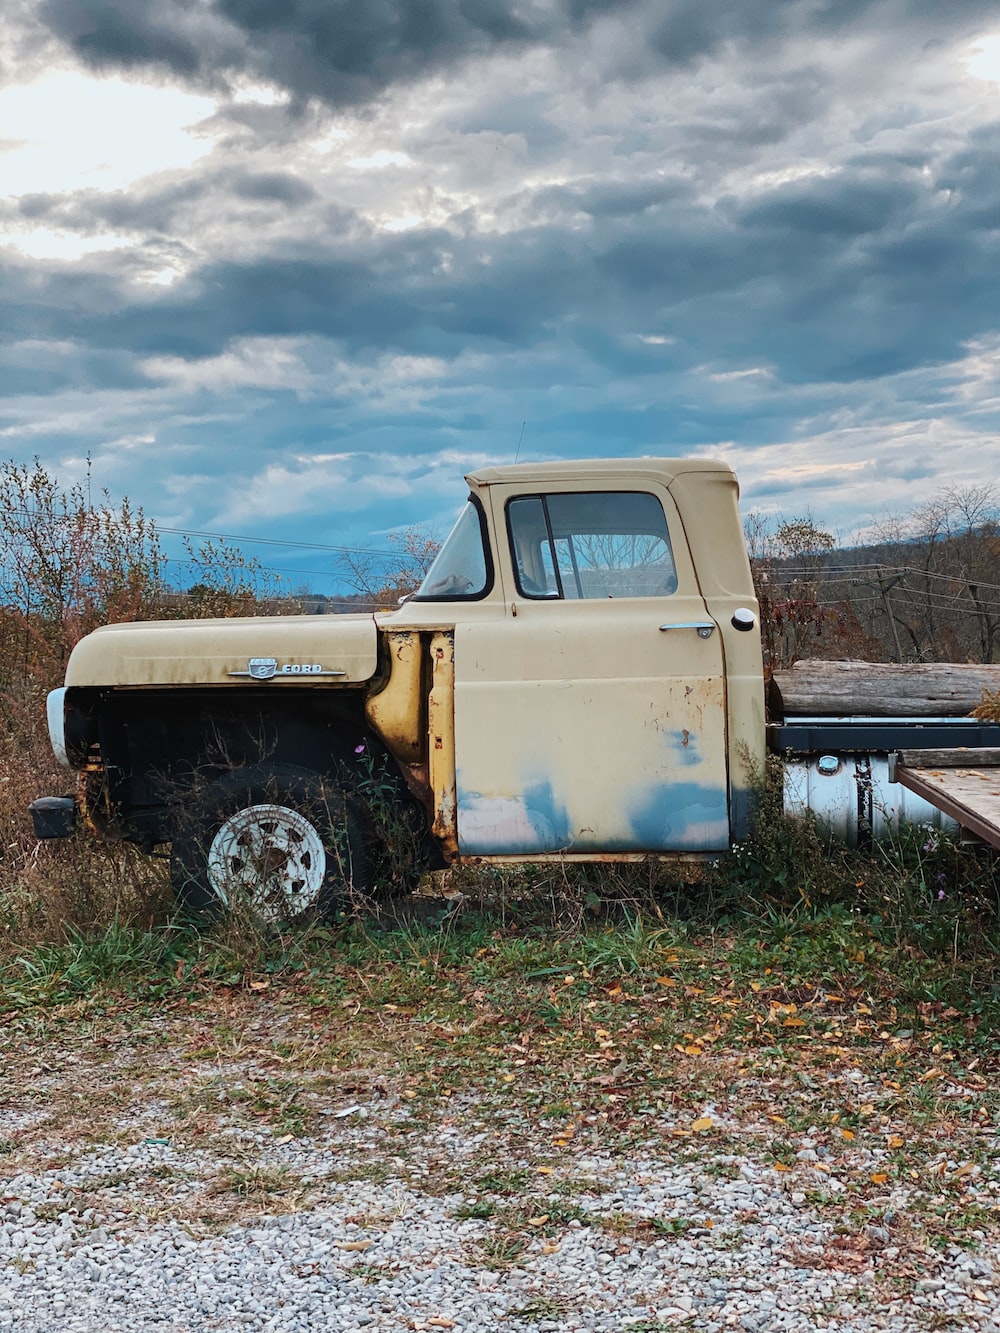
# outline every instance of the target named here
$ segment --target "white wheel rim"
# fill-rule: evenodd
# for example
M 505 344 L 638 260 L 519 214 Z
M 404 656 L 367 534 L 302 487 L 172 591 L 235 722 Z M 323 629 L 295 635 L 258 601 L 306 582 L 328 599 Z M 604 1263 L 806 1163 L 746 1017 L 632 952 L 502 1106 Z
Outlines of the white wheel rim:
M 316 903 L 326 875 L 326 854 L 321 837 L 312 822 L 294 809 L 274 804 L 262 804 L 243 809 L 228 818 L 217 831 L 209 850 L 207 867 L 209 883 L 223 904 L 246 903 L 262 920 L 271 921 L 298 914 Z

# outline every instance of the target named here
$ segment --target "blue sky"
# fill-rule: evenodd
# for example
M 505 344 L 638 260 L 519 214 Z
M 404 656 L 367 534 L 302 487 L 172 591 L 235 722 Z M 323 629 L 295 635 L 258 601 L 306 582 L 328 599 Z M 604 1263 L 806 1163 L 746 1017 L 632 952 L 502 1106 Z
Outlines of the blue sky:
M 166 527 L 381 548 L 391 531 L 416 523 L 444 532 L 463 496 L 462 471 L 489 462 L 521 459 L 691 453 L 730 460 L 743 481 L 744 507 L 790 516 L 806 513 L 846 538 L 948 486 L 994 480 L 1000 416 L 1000 19 L 995 4 L 963 0 L 198 0 L 10 0 L 0 41 L 0 454 L 41 460 L 67 484 L 82 477 L 91 454 L 95 484 L 129 496 Z M 319 587 L 337 567 L 333 554 L 267 546 L 256 553 Z

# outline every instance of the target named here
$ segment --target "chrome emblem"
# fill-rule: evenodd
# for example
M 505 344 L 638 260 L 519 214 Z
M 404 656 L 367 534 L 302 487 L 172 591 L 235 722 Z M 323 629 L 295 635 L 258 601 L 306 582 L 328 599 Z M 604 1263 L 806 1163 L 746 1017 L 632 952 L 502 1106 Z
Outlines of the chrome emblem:
M 299 662 L 285 663 L 279 666 L 277 659 L 270 657 L 249 658 L 247 670 L 230 670 L 227 674 L 231 677 L 249 678 L 260 681 L 269 680 L 275 678 L 296 679 L 322 677 L 341 677 L 347 675 L 347 670 L 342 668 L 326 668 L 321 663 Z

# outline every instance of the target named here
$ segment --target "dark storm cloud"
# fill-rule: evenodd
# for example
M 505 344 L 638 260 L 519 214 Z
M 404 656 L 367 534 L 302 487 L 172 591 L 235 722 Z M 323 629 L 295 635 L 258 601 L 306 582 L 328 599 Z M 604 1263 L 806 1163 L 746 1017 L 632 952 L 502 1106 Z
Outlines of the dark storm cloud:
M 213 172 L 203 171 L 200 175 L 171 180 L 164 184 L 115 191 L 83 190 L 72 193 L 30 193 L 0 203 L 0 218 L 10 222 L 20 220 L 83 233 L 107 230 L 162 234 L 181 223 L 192 211 L 215 200 L 225 200 L 225 212 L 230 216 L 240 208 L 229 200 L 243 200 L 252 205 L 272 205 L 279 213 L 296 209 L 316 199 L 316 190 L 298 175 L 282 171 L 258 172 L 242 169 L 223 168 Z
M 683 65 L 737 42 L 744 50 L 796 32 L 826 37 L 870 23 L 880 29 L 909 29 L 924 42 L 942 33 L 954 36 L 978 30 L 996 15 L 993 0 L 826 0 L 728 0 L 710 5 L 698 0 L 557 0 L 550 4 L 526 0 L 212 0 L 196 6 L 185 0 L 158 0 L 157 5 L 140 5 L 131 0 L 42 0 L 41 21 L 82 60 L 99 69 L 159 68 L 192 83 L 217 87 L 242 74 L 276 81 L 301 99 L 316 96 L 334 105 L 364 104 L 395 83 L 409 82 L 467 59 L 499 51 L 517 51 L 534 44 L 559 44 L 607 15 L 628 18 L 636 57 Z
M 218 354 L 232 338 L 316 335 L 343 340 L 350 348 L 390 348 L 416 354 L 454 356 L 473 338 L 490 343 L 528 345 L 545 335 L 546 326 L 569 308 L 585 256 L 578 255 L 560 231 L 516 236 L 497 248 L 487 266 L 472 253 L 482 247 L 468 244 L 452 277 L 441 273 L 443 253 L 456 251 L 455 239 L 430 233 L 361 244 L 314 259 L 266 257 L 251 263 L 214 263 L 162 294 L 80 317 L 77 327 L 99 346 L 131 347 L 143 355 L 162 354 L 202 357 Z
M 470 346 L 528 348 L 566 335 L 595 364 L 617 375 L 648 376 L 667 366 L 706 362 L 722 368 L 763 362 L 787 383 L 871 378 L 957 357 L 966 343 L 995 329 L 1000 262 L 994 231 L 1000 185 L 1000 134 L 985 130 L 976 143 L 927 170 L 919 160 L 879 158 L 876 171 L 859 159 L 837 172 L 759 189 L 749 197 L 705 203 L 679 178 L 549 188 L 534 203 L 545 224 L 495 236 L 427 230 L 379 234 L 344 210 L 311 242 L 301 240 L 246 262 L 209 262 L 170 287 L 128 286 L 119 256 L 96 257 L 72 271 L 37 264 L 12 271 L 5 284 L 9 328 L 22 337 L 83 337 L 98 347 L 198 359 L 218 355 L 236 338 L 307 336 L 336 339 L 355 354 L 378 349 L 453 359 Z M 26 209 L 54 225 L 146 227 L 198 196 L 189 182 L 148 198 L 119 195 L 25 201 Z M 285 208 L 309 202 L 296 176 L 226 173 L 199 183 Z M 643 343 L 639 335 L 668 340 L 662 345 Z M 583 213 L 590 225 L 571 225 Z
M 542 37 L 551 25 L 544 8 L 496 0 L 298 0 L 222 0 L 195 8 L 180 0 L 162 0 L 155 6 L 137 6 L 130 0 L 44 0 L 41 19 L 85 61 L 98 68 L 159 67 L 190 81 L 213 84 L 242 72 L 273 79 L 303 97 L 318 96 L 336 105 L 365 102 L 393 82 L 409 80 L 465 57 L 504 47 L 517 48 Z

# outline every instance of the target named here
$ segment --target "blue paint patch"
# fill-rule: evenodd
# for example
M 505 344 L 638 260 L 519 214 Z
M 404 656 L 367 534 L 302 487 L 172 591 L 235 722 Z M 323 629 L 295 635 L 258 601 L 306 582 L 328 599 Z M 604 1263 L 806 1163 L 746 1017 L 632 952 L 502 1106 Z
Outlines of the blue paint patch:
M 530 819 L 540 819 L 549 830 L 554 843 L 543 850 L 556 850 L 567 848 L 571 841 L 568 816 L 565 806 L 556 800 L 550 779 L 543 779 L 525 787 L 524 800 Z
M 459 775 L 457 783 L 458 805 L 458 836 L 460 852 L 470 855 L 491 855 L 540 854 L 566 850 L 571 842 L 565 808 L 555 799 L 550 781 L 542 780 L 531 785 L 522 793 L 511 795 L 489 795 L 464 789 Z
M 696 734 L 687 729 L 681 729 L 676 731 L 664 732 L 664 739 L 667 744 L 671 762 L 677 767 L 688 767 L 698 765 L 701 761 L 698 744 L 698 738 Z
M 644 788 L 640 796 L 628 806 L 628 815 L 634 835 L 627 848 L 616 848 L 608 850 L 664 851 L 715 851 L 727 849 L 730 840 L 728 800 L 725 788 L 692 783 L 666 782 L 651 789 Z
M 747 789 L 734 787 L 731 791 L 730 797 L 731 821 L 731 838 L 735 842 L 746 838 L 750 834 L 754 803 L 754 793 Z
M 728 849 L 730 838 L 727 790 L 695 783 L 663 782 L 651 788 L 647 785 L 622 793 L 621 811 L 631 831 L 613 838 L 592 829 L 570 830 L 566 807 L 556 799 L 550 780 L 543 778 L 516 795 L 488 795 L 459 788 L 458 824 L 459 846 L 463 855 L 527 855 L 564 852 L 714 852 Z M 621 816 L 611 810 L 612 822 L 622 829 Z

